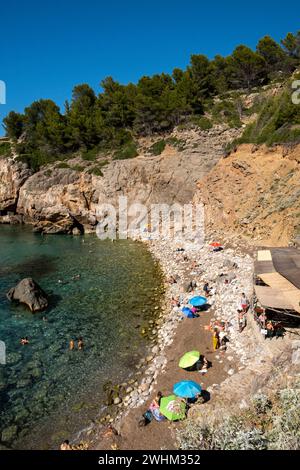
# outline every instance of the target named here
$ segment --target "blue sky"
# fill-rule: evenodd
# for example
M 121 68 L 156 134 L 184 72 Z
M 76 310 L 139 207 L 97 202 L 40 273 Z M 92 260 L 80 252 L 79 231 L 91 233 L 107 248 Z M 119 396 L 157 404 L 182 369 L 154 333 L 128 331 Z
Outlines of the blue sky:
M 294 32 L 300 28 L 299 13 L 299 0 L 280 1 L 276 0 L 229 1 L 171 0 L 113 0 L 42 0 L 11 0 L 1 3 L 1 36 L 0 79 L 7 83 L 7 105 L 0 105 L 0 120 L 11 110 L 21 111 L 33 101 L 42 98 L 51 98 L 61 106 L 69 98 L 74 84 L 89 83 L 98 93 L 100 80 L 109 75 L 123 83 L 136 82 L 140 76 L 163 72 L 170 72 L 176 67 L 185 68 L 192 53 L 203 53 L 212 58 L 215 54 L 229 55 L 237 45 L 242 43 L 254 47 L 259 39 L 267 33 L 279 41 L 289 31 Z

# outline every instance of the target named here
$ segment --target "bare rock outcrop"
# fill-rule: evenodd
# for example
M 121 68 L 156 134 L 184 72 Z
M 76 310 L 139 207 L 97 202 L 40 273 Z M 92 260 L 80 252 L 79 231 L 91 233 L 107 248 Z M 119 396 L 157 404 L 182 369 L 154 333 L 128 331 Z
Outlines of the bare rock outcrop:
M 16 209 L 18 201 L 19 190 L 26 180 L 31 176 L 32 172 L 27 167 L 25 163 L 19 162 L 12 158 L 1 158 L 0 161 L 0 214 L 6 215 L 5 214 L 10 211 L 14 212 Z
M 48 305 L 47 297 L 45 293 L 37 283 L 31 278 L 25 278 L 18 283 L 17 286 L 9 290 L 7 294 L 7 298 L 11 301 L 17 301 L 27 305 L 33 313 L 39 311 L 46 309 Z
M 300 232 L 300 145 L 289 149 L 281 147 L 268 148 L 264 146 L 253 149 L 252 145 L 242 145 L 226 159 L 221 159 L 217 164 L 198 184 L 198 189 L 194 198 L 195 203 L 201 202 L 205 205 L 206 231 L 221 239 L 225 234 L 235 236 L 242 236 L 252 243 L 263 245 L 286 245 Z
M 158 203 L 171 204 L 175 202 L 185 204 L 191 201 L 196 190 L 196 183 L 209 172 L 222 156 L 224 145 L 237 135 L 241 130 L 231 129 L 225 126 L 219 125 L 207 131 L 192 129 L 181 131 L 176 130 L 169 136 L 182 144 L 182 149 L 168 144 L 160 156 L 151 156 L 146 152 L 130 160 L 113 160 L 101 168 L 102 176 L 97 176 L 89 172 L 88 168 L 78 172 L 71 164 L 69 168 L 63 168 L 58 164 L 49 165 L 31 176 L 26 172 L 13 176 L 14 166 L 11 170 L 11 188 L 0 180 L 0 194 L 6 193 L 11 206 L 16 205 L 15 211 L 24 221 L 35 225 L 35 230 L 46 233 L 73 233 L 94 231 L 98 220 L 97 209 L 101 203 L 109 203 L 118 208 L 119 196 L 126 196 L 129 204 L 136 203 L 145 204 L 149 209 L 151 204 Z M 7 160 L 7 168 L 15 163 Z

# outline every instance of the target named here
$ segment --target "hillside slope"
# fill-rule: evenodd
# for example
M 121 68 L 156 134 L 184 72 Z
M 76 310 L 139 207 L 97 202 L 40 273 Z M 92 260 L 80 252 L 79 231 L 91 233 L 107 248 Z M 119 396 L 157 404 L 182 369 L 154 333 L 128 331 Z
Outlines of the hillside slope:
M 224 234 L 242 236 L 255 244 L 285 245 L 300 232 L 300 145 L 290 149 L 279 146 L 269 149 L 264 146 L 241 145 L 238 149 L 227 158 L 220 160 L 210 173 L 205 176 L 198 184 L 198 189 L 194 198 L 194 202 L 203 202 L 205 206 L 206 222 L 206 228 L 209 233 L 213 233 L 221 238 Z

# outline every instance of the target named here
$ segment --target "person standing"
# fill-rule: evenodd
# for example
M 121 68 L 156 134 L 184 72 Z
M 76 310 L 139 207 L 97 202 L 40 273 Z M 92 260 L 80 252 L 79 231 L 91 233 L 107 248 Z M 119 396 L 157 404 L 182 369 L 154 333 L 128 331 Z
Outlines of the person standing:
M 217 330 L 214 330 L 213 335 L 213 349 L 215 350 L 219 349 L 220 344 L 219 339 L 219 335 Z
M 241 299 L 240 301 L 240 305 L 242 309 L 246 314 L 247 311 L 249 306 L 249 302 L 245 294 L 246 293 L 242 293 Z

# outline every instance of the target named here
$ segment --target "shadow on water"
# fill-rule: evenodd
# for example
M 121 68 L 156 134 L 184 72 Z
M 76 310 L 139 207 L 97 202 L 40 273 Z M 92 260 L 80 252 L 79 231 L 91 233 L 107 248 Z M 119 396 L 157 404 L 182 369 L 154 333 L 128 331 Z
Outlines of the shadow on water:
M 0 266 L 0 276 L 5 276 L 9 273 L 10 276 L 14 275 L 18 276 L 17 281 L 21 279 L 26 277 L 39 278 L 47 275 L 56 271 L 56 261 L 57 259 L 50 256 L 44 255 L 38 255 L 40 256 L 31 257 L 30 259 L 26 259 L 22 262 L 11 266 Z
M 63 299 L 63 296 L 51 293 L 49 294 L 48 295 L 48 306 L 44 313 L 47 314 L 49 313 L 56 308 Z

